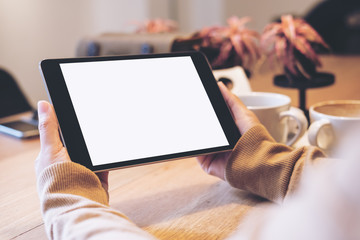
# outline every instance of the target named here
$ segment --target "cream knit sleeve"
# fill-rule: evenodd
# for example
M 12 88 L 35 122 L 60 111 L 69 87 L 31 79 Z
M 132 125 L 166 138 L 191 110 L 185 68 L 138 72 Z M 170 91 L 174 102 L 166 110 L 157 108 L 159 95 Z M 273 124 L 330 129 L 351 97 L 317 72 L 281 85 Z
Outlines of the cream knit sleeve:
M 266 130 L 262 125 L 257 125 L 244 134 L 240 139 L 234 149 L 227 164 L 225 174 L 225 179 L 234 187 L 251 192 L 272 201 L 282 202 L 286 195 L 296 189 L 301 177 L 304 166 L 311 164 L 317 159 L 324 157 L 324 153 L 317 148 L 311 146 L 294 149 L 283 144 L 276 143 Z
M 38 189 L 44 222 L 47 235 L 51 239 L 135 239 L 154 239 L 153 237 L 129 221 L 124 215 L 108 206 L 108 196 L 97 177 L 93 172 L 78 164 L 70 162 L 52 164 L 42 172 L 38 180 Z

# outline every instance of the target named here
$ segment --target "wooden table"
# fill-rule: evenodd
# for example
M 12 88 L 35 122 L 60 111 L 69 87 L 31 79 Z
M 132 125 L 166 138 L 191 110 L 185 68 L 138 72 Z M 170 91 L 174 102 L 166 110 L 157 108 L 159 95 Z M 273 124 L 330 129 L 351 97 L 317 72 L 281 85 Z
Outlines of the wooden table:
M 229 235 L 237 226 L 244 214 L 264 200 L 245 192 L 231 188 L 228 184 L 204 173 L 193 158 L 169 162 L 113 171 L 110 175 L 110 202 L 111 206 L 123 212 L 138 225 L 161 239 L 222 239 Z M 37 196 L 34 169 L 34 161 L 39 151 L 39 143 L 38 139 L 27 140 L 23 141 L 2 135 L 0 135 L 0 214 L 1 218 L 0 233 L 0 239 L 46 239 Z M 324 70 L 336 73 L 336 82 L 333 86 L 322 89 L 309 90 L 308 103 L 312 104 L 321 100 L 338 99 L 360 99 L 360 57 L 324 57 Z M 279 88 L 272 85 L 273 72 L 257 73 L 251 80 L 252 90 L 277 92 L 289 95 L 293 99 L 293 104 L 297 106 L 297 91 Z
M 125 169 L 110 172 L 110 202 L 111 206 L 123 212 L 138 225 L 161 239 L 172 239 L 175 235 L 177 239 L 209 239 L 224 238 L 236 228 L 242 217 L 250 208 L 263 200 L 245 192 L 231 188 L 228 184 L 204 173 L 198 165 L 194 158 Z M 34 162 L 39 150 L 39 143 L 38 139 L 23 141 L 0 135 L 0 149 L 1 157 L 0 162 L 1 176 L 0 180 L 1 188 L 0 192 L 1 196 L 0 208 L 1 214 L 0 239 L 46 239 L 37 196 L 34 169 Z
M 334 85 L 327 87 L 316 89 L 307 89 L 307 108 L 316 103 L 321 101 L 346 99 L 349 100 L 356 100 L 360 99 L 360 56 L 330 56 L 322 56 L 321 59 L 323 63 L 323 67 L 318 70 L 335 74 L 335 81 Z M 287 89 L 278 87 L 273 85 L 274 72 L 267 69 L 260 68 L 250 80 L 250 83 L 253 91 L 258 91 L 273 92 L 288 95 L 292 100 L 292 106 L 299 106 L 298 97 L 298 91 L 295 89 Z

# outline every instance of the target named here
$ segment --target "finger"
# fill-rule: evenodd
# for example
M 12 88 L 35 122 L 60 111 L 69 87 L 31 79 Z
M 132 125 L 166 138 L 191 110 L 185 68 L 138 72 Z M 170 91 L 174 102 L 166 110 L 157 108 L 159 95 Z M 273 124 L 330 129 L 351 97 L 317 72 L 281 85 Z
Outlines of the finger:
M 230 91 L 222 82 L 219 82 L 218 84 L 221 92 L 226 102 L 229 106 L 231 108 L 235 110 L 247 109 L 245 105 L 241 102 L 241 100 L 232 93 Z
M 221 92 L 226 102 L 230 108 L 234 116 L 236 122 L 243 114 L 242 113 L 242 112 L 247 110 L 246 106 L 242 103 L 240 99 L 235 96 L 234 94 L 229 91 L 225 85 L 221 82 L 218 83 Z
M 51 147 L 59 148 L 63 146 L 62 145 L 59 135 L 58 129 L 58 125 L 55 113 L 52 106 L 47 102 L 45 101 L 39 101 L 38 104 L 39 129 L 40 136 L 41 148 L 43 149 Z
M 95 174 L 98 176 L 98 177 L 103 187 L 107 192 L 108 190 L 108 181 L 109 171 L 104 171 L 106 172 L 99 172 Z
M 247 108 L 242 102 L 239 98 L 229 91 L 225 85 L 221 82 L 219 82 L 218 85 L 222 94 L 232 113 L 234 118 L 234 120 L 240 131 L 243 134 L 255 124 L 259 123 L 259 122 L 256 116 L 249 110 Z

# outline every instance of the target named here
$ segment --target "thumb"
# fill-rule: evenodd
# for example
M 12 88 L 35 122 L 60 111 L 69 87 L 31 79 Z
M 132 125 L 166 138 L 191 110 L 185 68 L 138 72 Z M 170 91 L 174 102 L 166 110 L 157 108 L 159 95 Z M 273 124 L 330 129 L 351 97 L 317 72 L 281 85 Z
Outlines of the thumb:
M 57 119 L 54 111 L 53 108 L 48 102 L 44 101 L 39 101 L 38 104 L 39 129 L 41 146 L 42 149 L 51 148 L 58 148 L 63 146 L 59 136 Z
M 219 82 L 218 85 L 223 96 L 225 101 L 230 108 L 234 118 L 235 122 L 237 122 L 243 117 L 244 113 L 244 111 L 248 111 L 247 110 L 246 106 L 242 103 L 240 99 L 230 92 L 225 85 L 221 82 Z
M 244 133 L 255 125 L 260 123 L 256 116 L 252 111 L 248 110 L 246 106 L 242 103 L 242 101 L 227 89 L 225 85 L 221 82 L 219 82 L 218 85 L 222 94 L 232 113 L 234 118 L 234 120 L 241 133 L 244 134 Z
M 218 85 L 221 92 L 227 104 L 228 104 L 232 111 L 235 111 L 237 114 L 238 110 L 240 112 L 242 111 L 240 110 L 247 109 L 245 105 L 241 102 L 241 100 L 232 93 L 222 82 L 218 82 Z M 235 115 L 234 117 L 236 117 Z

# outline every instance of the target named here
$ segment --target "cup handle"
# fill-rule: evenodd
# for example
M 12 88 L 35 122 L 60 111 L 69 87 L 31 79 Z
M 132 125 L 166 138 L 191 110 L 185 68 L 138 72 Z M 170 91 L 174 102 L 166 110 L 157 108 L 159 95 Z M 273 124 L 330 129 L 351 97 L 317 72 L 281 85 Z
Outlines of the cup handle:
M 308 122 L 304 114 L 300 109 L 293 107 L 291 107 L 291 109 L 287 111 L 283 112 L 280 113 L 280 122 L 283 118 L 288 117 L 292 118 L 296 121 L 298 129 L 297 133 L 291 138 L 287 140 L 286 145 L 290 146 L 292 145 L 305 134 L 306 131 L 308 126 Z
M 308 131 L 308 139 L 310 144 L 314 146 L 316 146 L 322 149 L 325 149 L 319 144 L 318 140 L 318 136 L 322 128 L 323 129 L 325 127 L 331 127 L 331 124 L 329 120 L 325 119 L 320 119 L 322 120 L 318 120 L 312 123 L 311 124 Z

